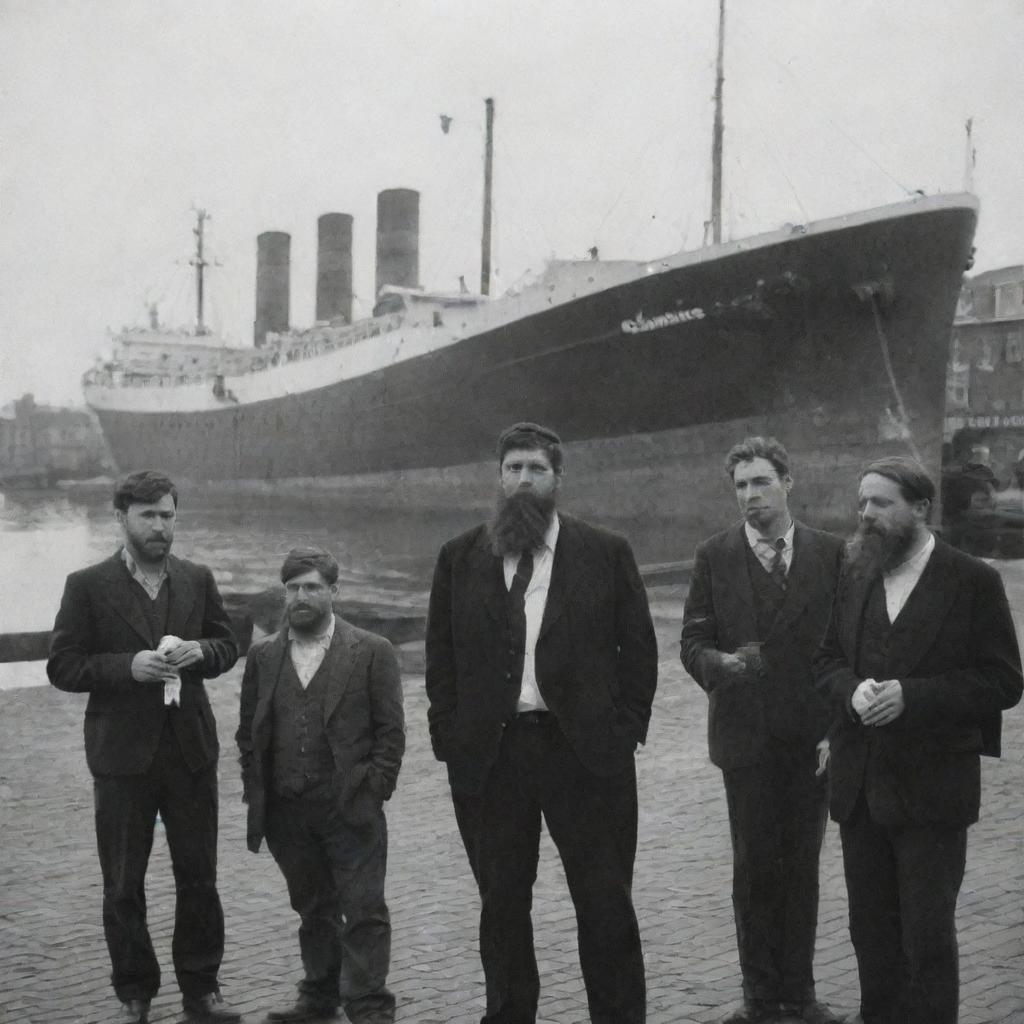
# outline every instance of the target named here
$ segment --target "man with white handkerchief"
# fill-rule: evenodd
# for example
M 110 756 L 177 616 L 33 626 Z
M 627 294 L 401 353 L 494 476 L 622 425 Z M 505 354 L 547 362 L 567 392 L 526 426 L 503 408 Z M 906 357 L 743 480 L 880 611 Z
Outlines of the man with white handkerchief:
M 51 683 L 59 689 L 90 695 L 85 713 L 85 755 L 93 777 L 98 852 L 103 876 L 103 926 L 112 964 L 112 983 L 120 1003 L 117 1020 L 145 1024 L 160 983 L 160 969 L 147 926 L 145 878 L 157 817 L 161 820 L 174 867 L 176 908 L 172 955 L 184 1009 L 189 1020 L 226 1024 L 240 1018 L 220 1000 L 218 974 L 224 947 L 224 921 L 216 886 L 218 737 L 204 682 L 225 672 L 237 659 L 237 645 L 210 569 L 170 555 L 177 510 L 177 491 L 173 482 L 159 472 L 143 471 L 126 476 L 116 487 L 114 506 L 124 545 L 111 558 L 69 575 L 55 623 L 47 669 Z

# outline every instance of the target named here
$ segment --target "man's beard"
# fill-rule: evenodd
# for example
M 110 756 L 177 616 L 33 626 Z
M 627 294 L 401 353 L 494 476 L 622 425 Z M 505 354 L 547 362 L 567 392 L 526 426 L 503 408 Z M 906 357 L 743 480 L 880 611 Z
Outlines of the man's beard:
M 494 516 L 488 526 L 492 549 L 496 555 L 520 554 L 525 551 L 536 549 L 543 543 L 555 506 L 555 498 L 553 494 L 542 496 L 528 489 L 514 491 L 509 497 L 499 492 Z
M 334 608 L 322 608 L 306 605 L 293 605 L 285 610 L 285 617 L 292 630 L 300 635 L 316 636 L 323 632 L 326 627 Z
M 913 523 L 883 531 L 862 522 L 858 526 L 857 531 L 847 544 L 846 557 L 848 567 L 855 575 L 869 577 L 881 572 L 890 571 L 904 561 L 914 541 L 915 531 Z

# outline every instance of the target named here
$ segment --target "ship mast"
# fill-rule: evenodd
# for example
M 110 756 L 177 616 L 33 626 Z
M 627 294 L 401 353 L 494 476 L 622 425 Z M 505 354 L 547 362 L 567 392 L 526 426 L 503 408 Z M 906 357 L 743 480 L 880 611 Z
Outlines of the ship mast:
M 494 105 L 493 98 L 487 98 L 485 102 L 486 116 L 486 131 L 484 173 L 483 219 L 481 265 L 481 295 L 488 295 L 490 288 L 491 258 L 492 181 L 493 147 Z
M 721 242 L 722 207 L 722 163 L 724 130 L 723 113 L 724 53 L 725 14 L 725 0 L 719 0 L 719 18 L 716 81 L 714 98 L 715 108 L 712 147 L 712 181 L 711 214 L 712 240 L 715 245 Z
M 204 322 L 204 268 L 210 264 L 204 259 L 203 245 L 204 239 L 204 222 L 211 217 L 204 209 L 195 209 L 197 222 L 193 232 L 196 238 L 196 254 L 189 264 L 195 267 L 196 273 L 196 293 L 197 309 L 196 320 L 197 324 L 196 331 L 197 335 L 205 335 L 207 331 Z

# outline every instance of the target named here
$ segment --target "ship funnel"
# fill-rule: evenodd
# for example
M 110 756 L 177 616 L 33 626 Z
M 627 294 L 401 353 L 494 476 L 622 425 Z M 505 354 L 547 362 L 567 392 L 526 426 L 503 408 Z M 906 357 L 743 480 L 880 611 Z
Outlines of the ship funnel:
M 318 256 L 316 302 L 316 319 L 323 322 L 342 316 L 347 323 L 351 322 L 352 310 L 352 244 L 353 216 L 342 213 L 325 213 L 318 220 Z
M 418 264 L 419 222 L 419 192 L 408 189 L 389 189 L 378 193 L 377 212 L 377 243 L 376 290 L 387 284 L 414 288 L 419 286 Z
M 258 347 L 264 346 L 267 332 L 284 332 L 289 326 L 290 284 L 290 235 L 283 232 L 268 231 L 258 235 L 257 243 L 256 311 L 254 329 L 254 344 Z

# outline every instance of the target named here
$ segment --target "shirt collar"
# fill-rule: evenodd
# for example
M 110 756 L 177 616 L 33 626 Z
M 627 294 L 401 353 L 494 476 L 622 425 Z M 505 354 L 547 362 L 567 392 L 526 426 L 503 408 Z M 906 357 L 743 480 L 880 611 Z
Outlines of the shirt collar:
M 559 516 L 554 512 L 544 538 L 544 546 L 554 553 L 560 529 Z
M 153 579 L 153 577 L 145 573 L 140 567 L 129 551 L 126 545 L 123 545 L 120 552 L 122 560 L 127 569 L 132 576 L 138 579 Z M 165 558 L 161 565 L 160 570 L 155 579 L 161 582 L 167 575 L 167 560 Z
M 749 545 L 753 550 L 759 543 L 774 549 L 775 539 L 762 536 L 759 532 L 754 529 L 749 523 L 745 522 L 744 525 L 745 534 Z M 792 548 L 795 529 L 795 521 L 791 521 L 791 525 L 782 537 L 785 542 L 785 551 Z
M 911 574 L 922 570 L 935 547 L 935 536 L 929 532 L 928 538 L 922 549 L 913 556 L 884 574 L 888 578 L 905 574 Z
M 288 636 L 289 642 L 307 646 L 317 646 L 322 647 L 326 650 L 330 646 L 335 630 L 336 619 L 333 613 L 329 618 L 327 626 L 323 632 L 312 637 L 305 637 L 297 635 L 289 625 L 288 632 Z

